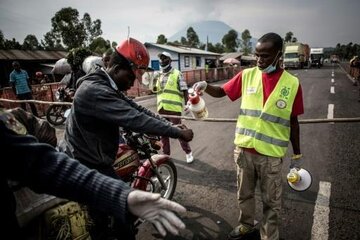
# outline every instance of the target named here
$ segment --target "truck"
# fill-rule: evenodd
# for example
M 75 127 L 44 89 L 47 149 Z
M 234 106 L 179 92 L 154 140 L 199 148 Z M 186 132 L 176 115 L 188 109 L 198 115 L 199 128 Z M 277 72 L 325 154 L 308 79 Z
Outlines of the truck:
M 285 68 L 294 68 L 298 69 L 299 68 L 301 69 L 305 67 L 305 66 L 309 66 L 310 52 L 310 48 L 308 44 L 297 42 L 293 42 L 285 44 L 284 59 L 283 58 Z
M 311 66 L 315 66 L 319 68 L 322 66 L 323 66 L 324 58 L 324 48 L 311 48 L 310 52 Z

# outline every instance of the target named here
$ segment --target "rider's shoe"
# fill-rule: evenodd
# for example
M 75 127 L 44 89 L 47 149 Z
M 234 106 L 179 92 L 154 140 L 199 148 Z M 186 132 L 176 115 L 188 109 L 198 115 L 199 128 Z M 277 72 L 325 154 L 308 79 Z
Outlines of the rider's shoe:
M 186 154 L 186 159 L 187 163 L 192 163 L 194 160 L 194 158 L 191 151 L 190 153 Z

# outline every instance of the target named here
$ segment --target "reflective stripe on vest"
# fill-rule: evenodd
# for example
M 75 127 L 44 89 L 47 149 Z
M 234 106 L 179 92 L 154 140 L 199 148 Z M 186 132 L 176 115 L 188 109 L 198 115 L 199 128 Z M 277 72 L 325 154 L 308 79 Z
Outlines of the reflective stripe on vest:
M 158 92 L 157 97 L 157 109 L 158 111 L 162 108 L 168 111 L 178 112 L 182 112 L 184 99 L 183 98 L 183 94 L 179 89 L 178 83 L 178 79 L 180 72 L 179 70 L 173 69 L 168 78 L 164 88 Z M 161 89 L 160 84 L 160 82 L 163 76 L 162 76 L 158 79 L 157 84 L 157 89 Z
M 286 153 L 288 147 L 290 136 L 290 120 L 292 108 L 299 86 L 299 82 L 297 78 L 284 71 L 274 89 L 264 104 L 263 103 L 262 73 L 257 67 L 243 70 L 242 77 L 242 97 L 239 115 L 236 128 L 234 143 L 238 146 L 248 148 L 254 148 L 258 152 L 265 155 L 275 157 L 283 157 Z

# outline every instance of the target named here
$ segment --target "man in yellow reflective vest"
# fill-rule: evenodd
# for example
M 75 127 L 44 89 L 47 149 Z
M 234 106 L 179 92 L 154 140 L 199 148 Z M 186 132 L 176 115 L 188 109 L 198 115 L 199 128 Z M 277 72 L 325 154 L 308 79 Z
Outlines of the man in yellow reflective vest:
M 187 89 L 188 89 L 186 81 L 184 80 L 180 71 L 173 68 L 171 64 L 172 60 L 172 57 L 170 53 L 165 51 L 157 55 L 159 56 L 161 71 L 159 76 L 157 79 L 155 88 L 157 93 L 157 109 L 158 113 L 164 115 L 168 115 L 181 116 L 184 108 L 184 105 L 187 101 Z M 186 159 L 187 163 L 192 163 L 194 160 L 190 146 L 188 142 L 179 139 L 180 144 L 183 150 L 186 154 Z M 162 140 L 163 150 L 164 154 L 170 155 L 170 141 L 169 137 L 162 137 L 161 142 Z M 181 118 L 166 118 L 174 124 L 181 124 Z
M 301 86 L 298 79 L 280 67 L 279 60 L 283 53 L 283 40 L 277 33 L 267 33 L 260 38 L 257 43 L 255 53 L 257 60 L 257 66 L 243 70 L 221 87 L 208 85 L 204 82 L 195 83 L 194 88 L 198 90 L 202 90 L 214 97 L 228 96 L 233 102 L 241 97 L 241 104 L 235 131 L 235 142 L 234 158 L 237 168 L 237 176 L 238 196 L 240 212 L 238 225 L 229 233 L 228 238 L 232 240 L 258 238 L 259 232 L 255 227 L 255 192 L 256 182 L 260 184 L 263 207 L 263 217 L 260 227 L 261 239 L 274 240 L 279 239 L 279 229 L 281 202 L 282 184 L 281 177 L 282 159 L 286 154 L 289 142 L 291 142 L 294 155 L 293 155 L 290 166 L 300 168 L 302 164 L 299 140 L 299 125 L 297 117 L 304 112 Z

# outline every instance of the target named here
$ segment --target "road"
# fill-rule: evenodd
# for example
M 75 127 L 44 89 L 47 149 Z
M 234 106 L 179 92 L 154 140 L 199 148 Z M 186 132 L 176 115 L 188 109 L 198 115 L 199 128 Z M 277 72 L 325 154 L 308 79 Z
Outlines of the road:
M 305 240 L 360 239 L 360 158 L 359 154 L 360 142 L 357 135 L 360 131 L 360 122 L 351 123 L 320 123 L 304 124 L 300 125 L 301 137 L 301 147 L 305 162 L 303 167 L 312 173 L 313 181 L 311 188 L 304 192 L 296 192 L 290 189 L 285 181 L 289 165 L 288 157 L 285 158 L 282 171 L 283 175 L 283 208 L 281 214 L 280 236 L 284 239 Z M 236 177 L 235 164 L 232 157 L 235 122 L 212 122 L 185 120 L 185 124 L 194 130 L 195 136 L 191 144 L 195 159 L 192 164 L 186 164 L 185 156 L 176 140 L 172 140 L 172 151 L 171 155 L 178 169 L 178 185 L 173 199 L 186 207 L 188 212 L 181 216 L 187 227 L 179 236 L 168 236 L 164 238 L 168 240 L 213 239 L 226 239 L 226 235 L 237 225 L 238 212 L 236 192 Z M 348 118 L 360 116 L 360 105 L 357 101 L 357 88 L 353 86 L 346 74 L 338 65 L 333 66 L 329 64 L 320 69 L 289 70 L 294 74 L 298 76 L 302 84 L 305 108 L 305 114 L 301 116 L 299 120 L 306 119 Z M 239 102 L 230 102 L 228 98 L 216 99 L 205 95 L 204 98 L 209 111 L 209 118 L 231 118 L 235 119 L 239 110 Z M 149 240 L 162 239 L 151 225 L 144 222 L 140 227 L 137 239 Z M 256 210 L 256 220 L 261 221 L 261 206 L 259 190 L 256 195 L 258 206 Z M 138 102 L 155 111 L 155 98 Z M 287 156 L 292 154 L 290 146 Z

